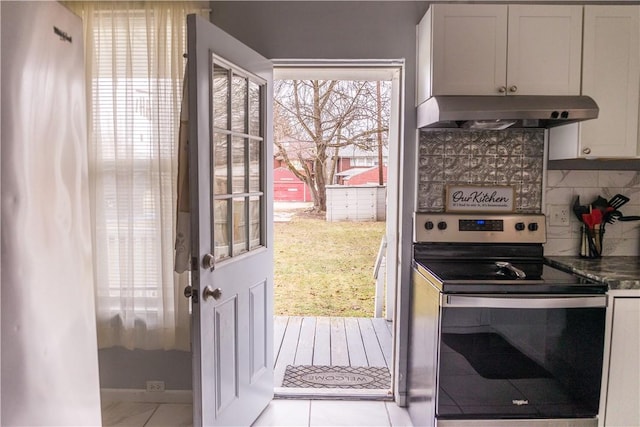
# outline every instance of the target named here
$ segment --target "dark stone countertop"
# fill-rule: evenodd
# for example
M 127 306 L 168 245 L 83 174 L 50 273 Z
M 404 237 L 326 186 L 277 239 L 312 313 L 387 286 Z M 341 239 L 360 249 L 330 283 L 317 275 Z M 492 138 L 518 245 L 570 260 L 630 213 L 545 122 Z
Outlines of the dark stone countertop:
M 640 290 L 640 257 L 634 256 L 607 256 L 597 259 L 587 259 L 576 256 L 547 256 L 546 259 L 551 266 L 595 280 L 608 284 L 609 290 Z

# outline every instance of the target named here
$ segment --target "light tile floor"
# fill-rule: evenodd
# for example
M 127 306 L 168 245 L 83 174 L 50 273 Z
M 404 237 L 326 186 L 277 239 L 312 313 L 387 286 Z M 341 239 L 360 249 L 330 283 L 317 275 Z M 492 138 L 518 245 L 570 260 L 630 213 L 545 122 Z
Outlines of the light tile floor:
M 102 418 L 103 426 L 132 427 L 156 427 L 165 426 L 169 427 L 188 426 L 192 425 L 192 404 L 183 404 L 128 402 L 113 402 L 105 405 L 102 411 Z
M 324 426 L 348 426 L 371 427 L 384 426 L 388 427 L 405 426 L 410 427 L 412 425 L 406 409 L 400 408 L 393 402 L 372 401 L 317 400 L 288 400 L 274 399 L 253 425 L 254 427 L 291 426 L 305 426 L 309 427 Z M 118 402 L 106 404 L 102 414 L 104 426 L 133 427 L 192 426 L 191 404 L 169 404 Z

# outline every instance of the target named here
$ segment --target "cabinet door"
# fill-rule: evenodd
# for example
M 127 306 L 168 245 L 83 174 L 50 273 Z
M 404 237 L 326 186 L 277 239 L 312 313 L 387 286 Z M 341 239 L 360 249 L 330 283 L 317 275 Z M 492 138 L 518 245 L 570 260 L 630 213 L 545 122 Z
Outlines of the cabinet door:
M 640 298 L 614 298 L 610 356 L 606 403 L 605 426 L 617 427 L 624 426 L 640 426 L 640 377 L 638 373 L 638 362 L 640 358 L 640 336 L 638 329 L 640 322 Z
M 432 27 L 433 5 L 423 17 L 416 27 L 417 57 L 417 78 L 416 85 L 417 101 L 416 105 L 419 105 L 432 96 L 432 52 L 431 48 L 432 34 Z
M 582 6 L 516 5 L 509 5 L 507 84 L 509 94 L 524 95 L 580 95 L 580 85 L 582 33 Z
M 506 79 L 507 17 L 507 5 L 454 5 L 438 4 L 433 6 L 433 40 L 431 45 L 433 58 L 433 95 L 500 95 L 499 89 L 504 87 Z
M 581 126 L 581 144 L 580 155 L 585 149 L 591 156 L 612 157 L 632 157 L 638 155 L 638 112 L 640 92 L 640 49 L 639 45 L 640 31 L 639 25 L 640 6 L 585 6 L 584 23 L 584 48 L 582 86 L 582 94 L 591 96 L 599 106 L 599 119 L 584 122 Z

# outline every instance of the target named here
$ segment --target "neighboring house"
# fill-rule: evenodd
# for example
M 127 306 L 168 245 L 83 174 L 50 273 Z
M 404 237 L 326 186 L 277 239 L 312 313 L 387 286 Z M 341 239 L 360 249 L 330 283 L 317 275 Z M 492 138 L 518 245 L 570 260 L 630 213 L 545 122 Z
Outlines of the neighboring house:
M 353 146 L 344 147 L 339 150 L 339 158 L 337 168 L 337 173 L 343 172 L 352 168 L 365 168 L 377 166 L 379 162 L 379 157 L 377 148 L 375 145 L 371 150 L 367 150 L 351 145 Z M 388 146 L 384 144 L 382 151 L 382 164 L 386 166 L 388 163 Z
M 285 167 L 278 167 L 274 169 L 274 201 L 299 202 L 309 202 L 313 200 L 310 190 L 306 184 L 298 178 L 295 174 Z
M 336 166 L 336 173 L 334 177 L 334 184 L 343 185 L 351 185 L 378 184 L 378 153 L 376 149 L 370 151 L 353 146 L 341 148 Z M 274 161 L 274 201 L 312 201 L 312 197 L 307 186 L 288 169 L 283 160 L 275 156 Z M 387 171 L 388 149 L 385 145 L 383 149 L 383 173 L 384 183 L 387 183 Z
M 336 173 L 336 183 L 339 185 L 355 186 L 362 185 L 379 185 L 379 167 L 377 166 L 367 168 L 353 168 L 340 172 Z M 383 183 L 386 184 L 387 180 L 387 166 L 383 166 Z

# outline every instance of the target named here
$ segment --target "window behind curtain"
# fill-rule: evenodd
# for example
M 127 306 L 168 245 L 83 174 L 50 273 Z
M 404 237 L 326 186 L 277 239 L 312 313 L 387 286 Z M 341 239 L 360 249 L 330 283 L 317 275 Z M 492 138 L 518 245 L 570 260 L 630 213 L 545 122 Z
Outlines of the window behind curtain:
M 186 46 L 186 15 L 200 10 L 197 4 L 184 2 L 90 3 L 72 4 L 71 8 L 80 10 L 85 21 L 85 41 L 90 79 L 89 163 L 92 188 L 92 210 L 94 225 L 94 251 L 99 345 L 103 347 L 120 345 L 128 348 L 157 349 L 189 349 L 188 300 L 182 296 L 182 290 L 188 283 L 187 274 L 178 275 L 173 272 L 173 257 L 175 226 L 178 135 Z

